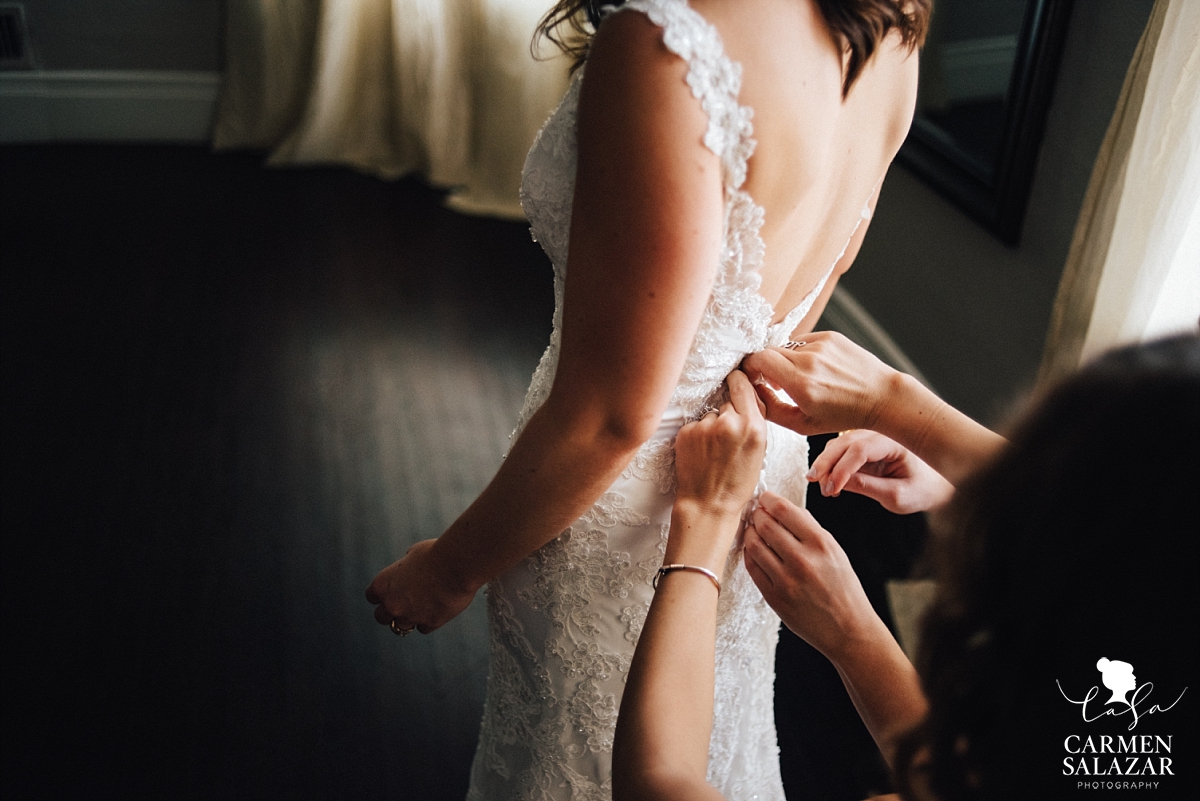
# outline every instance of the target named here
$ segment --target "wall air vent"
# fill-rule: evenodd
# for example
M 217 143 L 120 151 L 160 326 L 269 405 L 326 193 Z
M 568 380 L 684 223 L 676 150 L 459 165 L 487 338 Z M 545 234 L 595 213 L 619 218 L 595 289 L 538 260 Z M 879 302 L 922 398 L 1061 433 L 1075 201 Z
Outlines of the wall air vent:
M 24 8 L 22 4 L 12 3 L 0 3 L 0 70 L 27 70 L 33 68 L 33 56 L 28 34 Z

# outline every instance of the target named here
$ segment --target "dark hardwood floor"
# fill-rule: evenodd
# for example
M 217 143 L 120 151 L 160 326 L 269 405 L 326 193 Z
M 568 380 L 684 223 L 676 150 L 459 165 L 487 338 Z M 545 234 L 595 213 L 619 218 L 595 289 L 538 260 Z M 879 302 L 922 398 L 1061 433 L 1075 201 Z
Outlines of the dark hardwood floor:
M 440 208 L 440 195 L 414 182 L 382 183 L 341 169 L 267 171 L 253 155 L 220 155 L 183 147 L 57 145 L 0 147 L 0 380 L 0 519 L 3 547 L 3 736 L 0 790 L 5 798 L 462 798 L 474 743 L 486 672 L 487 633 L 480 601 L 435 636 L 398 639 L 375 624 L 361 592 L 374 573 L 415 541 L 437 535 L 486 483 L 499 462 L 529 377 L 548 336 L 552 302 L 549 266 L 523 225 L 463 217 Z M 776 692 L 789 799 L 848 799 L 884 785 L 879 762 L 832 669 L 785 631 Z M 883 578 L 906 574 L 920 538 L 919 521 L 876 518 L 877 508 L 841 499 L 826 510 L 879 601 Z

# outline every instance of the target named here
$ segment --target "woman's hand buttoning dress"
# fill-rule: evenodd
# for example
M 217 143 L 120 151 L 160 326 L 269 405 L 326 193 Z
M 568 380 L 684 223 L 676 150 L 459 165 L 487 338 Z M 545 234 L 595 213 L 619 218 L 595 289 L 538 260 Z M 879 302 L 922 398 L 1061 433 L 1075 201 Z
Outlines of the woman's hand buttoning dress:
M 607 799 L 611 793 L 613 735 L 625 681 L 661 567 L 677 487 L 674 442 L 681 426 L 724 402 L 723 380 L 747 356 L 811 329 L 839 277 L 856 254 L 882 178 L 910 124 L 917 82 L 915 54 L 929 12 L 926 1 L 882 2 L 873 10 L 828 18 L 817 0 L 632 0 L 604 17 L 558 109 L 541 130 L 526 160 L 520 196 L 533 233 L 553 262 L 556 305 L 551 341 L 532 379 L 510 453 L 488 488 L 443 535 L 381 573 L 369 592 L 380 624 L 429 632 L 452 617 L 477 589 L 487 584 L 491 647 L 487 698 L 469 799 Z M 714 719 L 708 757 L 708 780 L 729 799 L 783 800 L 773 719 L 773 669 L 779 622 L 746 572 L 737 546 L 718 577 L 723 589 L 717 612 Z M 758 485 L 803 503 L 808 443 L 799 434 L 768 425 L 766 456 Z M 547 19 L 582 14 L 582 3 L 566 0 Z M 846 26 L 868 30 L 869 50 Z

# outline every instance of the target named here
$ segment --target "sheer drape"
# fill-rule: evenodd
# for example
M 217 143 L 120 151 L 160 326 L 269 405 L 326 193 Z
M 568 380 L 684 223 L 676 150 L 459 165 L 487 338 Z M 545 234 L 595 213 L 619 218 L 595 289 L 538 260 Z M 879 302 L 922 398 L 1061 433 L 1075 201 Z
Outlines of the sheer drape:
M 566 61 L 560 57 L 538 62 L 528 51 L 532 33 L 550 0 L 232 0 L 227 9 L 227 69 L 214 140 L 216 148 L 268 148 L 272 165 L 340 163 L 389 179 L 417 171 L 435 184 L 459 189 L 450 202 L 465 211 L 520 216 L 517 194 L 524 157 L 539 126 L 553 109 L 566 85 Z
M 1054 308 L 1041 372 L 1043 381 L 1058 378 L 1109 347 L 1196 329 L 1200 311 L 1200 4 L 1192 0 L 1157 0 L 1128 72 L 1118 105 L 1093 171 Z

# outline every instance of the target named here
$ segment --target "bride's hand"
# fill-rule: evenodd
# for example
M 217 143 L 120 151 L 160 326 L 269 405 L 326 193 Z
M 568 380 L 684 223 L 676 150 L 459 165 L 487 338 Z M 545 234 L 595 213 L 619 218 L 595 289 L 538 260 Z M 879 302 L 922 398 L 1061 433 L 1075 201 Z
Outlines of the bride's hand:
M 748 355 L 741 368 L 759 384 L 759 394 L 765 403 L 767 419 L 803 434 L 817 434 L 857 428 L 872 428 L 887 404 L 896 380 L 902 375 L 837 332 L 816 332 L 805 335 L 803 346 L 792 349 L 773 348 Z M 784 389 L 795 405 L 780 400 L 770 387 Z
M 474 597 L 474 591 L 454 586 L 452 569 L 442 565 L 433 549 L 435 539 L 415 543 L 404 557 L 380 571 L 366 590 L 366 599 L 375 606 L 374 617 L 381 625 L 390 625 L 395 622 L 394 630 L 408 631 L 414 628 L 424 634 L 439 628 L 466 608 Z
M 909 514 L 934 508 L 947 502 L 954 493 L 954 487 L 947 480 L 907 449 L 881 434 L 865 430 L 854 430 L 831 440 L 813 464 L 806 478 L 811 482 L 819 482 L 822 495 L 835 497 L 843 490 L 864 495 L 877 501 L 889 511 L 898 514 Z
M 766 422 L 763 415 L 764 409 L 746 375 L 736 369 L 726 378 L 730 400 L 717 412 L 710 412 L 698 421 L 685 425 L 680 431 L 675 442 L 677 483 L 676 504 L 689 504 L 721 514 L 738 514 L 754 494 L 766 448 Z

